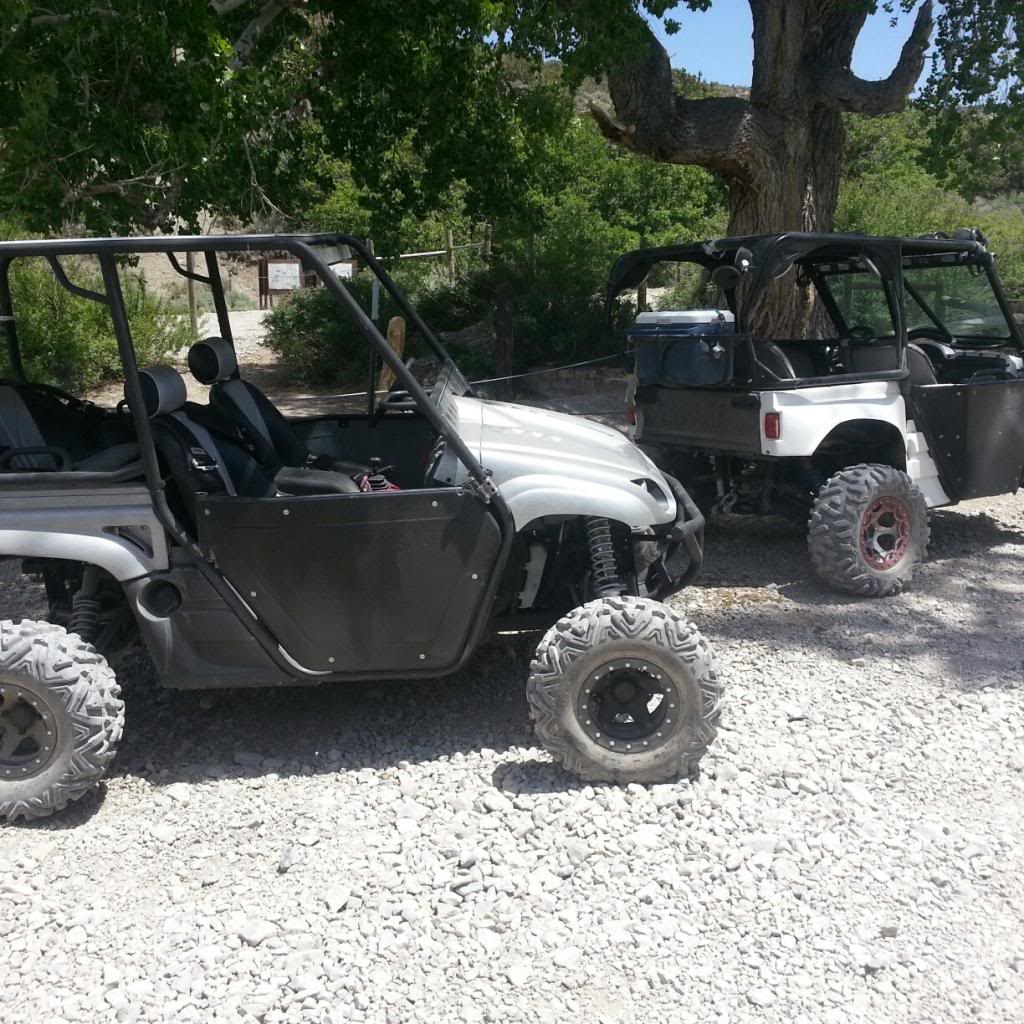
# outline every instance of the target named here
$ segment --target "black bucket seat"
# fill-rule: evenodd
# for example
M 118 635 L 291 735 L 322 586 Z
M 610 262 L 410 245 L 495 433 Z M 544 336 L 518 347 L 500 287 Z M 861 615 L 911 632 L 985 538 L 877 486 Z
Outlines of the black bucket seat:
M 284 467 L 272 473 L 258 461 L 252 448 L 232 423 L 223 419 L 211 407 L 188 401 L 185 382 L 178 371 L 168 366 L 156 366 L 139 371 L 144 403 L 160 458 L 173 484 L 174 510 L 194 526 L 197 494 L 204 493 L 248 497 L 271 497 L 280 495 L 337 494 L 359 494 L 359 485 L 343 474 L 306 468 Z
M 266 469 L 275 472 L 282 467 L 305 467 L 340 472 L 350 476 L 362 476 L 369 472 L 369 467 L 354 462 L 338 461 L 312 454 L 284 416 L 260 389 L 240 377 L 236 354 L 231 344 L 224 338 L 212 337 L 192 344 L 188 354 L 188 367 L 196 380 L 210 387 L 210 405 L 215 412 L 240 430 L 252 446 L 257 459 Z
M 133 436 L 130 419 L 118 416 L 47 385 L 0 380 L 0 471 L 62 471 L 118 473 L 125 480 L 142 469 L 138 445 L 128 438 Z

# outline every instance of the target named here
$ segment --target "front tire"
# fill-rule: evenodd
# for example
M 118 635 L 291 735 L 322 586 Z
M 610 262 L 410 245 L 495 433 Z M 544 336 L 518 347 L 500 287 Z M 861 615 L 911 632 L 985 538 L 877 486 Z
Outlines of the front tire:
M 0 621 L 0 819 L 44 818 L 84 795 L 100 781 L 115 754 L 123 728 L 124 708 L 115 676 L 103 657 L 78 637 L 51 623 L 26 621 Z
M 627 596 L 589 602 L 560 619 L 542 639 L 531 666 L 526 692 L 538 736 L 557 761 L 574 774 L 591 781 L 652 783 L 695 776 L 700 759 L 715 737 L 720 717 L 722 686 L 717 677 L 712 649 L 696 628 L 659 602 Z
M 911 579 L 916 568 L 925 558 L 929 537 L 928 510 L 924 497 L 906 473 L 882 464 L 862 464 L 844 469 L 831 477 L 821 490 L 813 506 L 809 524 L 808 543 L 811 559 L 819 576 L 838 591 L 859 596 L 880 597 L 898 593 Z

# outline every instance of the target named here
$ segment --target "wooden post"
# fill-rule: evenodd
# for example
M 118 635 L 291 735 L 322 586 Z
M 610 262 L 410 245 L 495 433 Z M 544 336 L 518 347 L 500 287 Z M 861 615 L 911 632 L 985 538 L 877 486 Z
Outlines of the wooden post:
M 482 256 L 485 261 L 489 261 L 491 256 L 492 242 L 492 226 L 489 222 L 484 225 L 484 234 L 481 252 Z
M 400 316 L 394 316 L 388 321 L 386 339 L 390 348 L 401 358 L 403 358 L 406 340 L 406 320 Z M 379 380 L 377 387 L 379 391 L 386 392 L 395 383 L 396 375 L 390 366 L 384 365 L 381 369 Z
M 190 324 L 194 334 L 198 334 L 198 316 L 197 301 L 195 289 L 195 282 L 190 276 L 186 280 L 187 296 Z M 186 253 L 186 270 L 190 273 L 195 273 L 195 264 L 194 253 L 190 251 Z
M 454 283 L 456 276 L 456 270 L 453 235 L 453 231 L 449 228 L 445 230 L 445 244 L 446 264 L 449 281 Z
M 647 280 L 645 276 L 638 286 L 637 291 L 637 313 L 645 312 L 647 309 Z M 647 247 L 647 238 L 641 234 L 639 248 L 643 249 Z

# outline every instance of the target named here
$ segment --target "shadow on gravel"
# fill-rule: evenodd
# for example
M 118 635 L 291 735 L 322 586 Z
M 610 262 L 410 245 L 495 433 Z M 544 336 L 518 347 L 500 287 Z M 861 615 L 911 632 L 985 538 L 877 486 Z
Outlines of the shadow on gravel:
M 809 597 L 816 603 L 823 594 L 840 603 L 859 603 L 862 599 L 844 596 L 833 591 L 815 577 L 807 549 L 805 528 L 779 517 L 750 517 L 726 515 L 713 517 L 706 530 L 704 567 L 696 585 L 705 587 L 765 586 L 773 584 L 792 598 Z M 996 548 L 1010 545 L 1019 547 L 1019 551 L 999 552 L 998 558 L 1018 567 L 1024 564 L 1024 531 L 1009 528 L 988 514 L 948 509 L 931 512 L 931 536 L 927 565 L 950 559 L 978 557 Z
M 554 763 L 535 760 L 522 761 L 518 760 L 498 765 L 492 773 L 492 784 L 498 789 L 508 793 L 531 795 L 574 792 L 588 786 L 600 787 L 602 783 L 591 783 L 572 775 Z
M 102 807 L 107 795 L 107 782 L 103 781 L 78 800 L 68 806 L 63 810 L 55 813 L 49 817 L 25 821 L 9 822 L 4 827 L 26 831 L 47 832 L 55 832 L 78 828 L 90 820 Z
M 922 675 L 935 674 L 937 691 L 951 684 L 967 692 L 984 687 L 1024 689 L 1024 595 L 1019 584 L 1024 574 L 1024 536 L 995 525 L 980 544 L 968 544 L 958 535 L 962 517 L 936 519 L 937 557 L 921 567 L 907 592 L 885 599 L 860 599 L 835 593 L 812 577 L 786 582 L 787 576 L 766 581 L 778 583 L 774 594 L 766 588 L 741 592 L 714 589 L 738 584 L 713 583 L 702 598 L 696 618 L 713 640 L 727 641 L 739 647 L 754 639 L 762 652 L 767 645 L 782 661 L 798 661 L 810 656 L 850 665 L 851 673 L 894 665 L 893 684 L 898 684 L 900 670 Z M 733 543 L 728 558 L 757 557 L 751 546 Z M 960 554 L 953 545 L 964 543 L 967 550 Z M 1007 550 L 990 550 L 1006 544 Z
M 985 512 L 971 514 L 954 508 L 937 510 L 931 513 L 931 541 L 929 549 L 929 560 L 934 561 L 951 558 L 969 558 L 981 552 L 1005 545 L 1019 545 L 1024 552 L 1024 531 L 1009 528 Z M 1019 563 L 1024 560 L 1024 555 L 1001 554 L 1000 557 L 1010 557 Z
M 905 593 L 886 599 L 863 599 L 837 593 L 816 578 L 807 553 L 804 530 L 784 520 L 727 516 L 714 519 L 707 530 L 705 566 L 691 601 L 693 614 L 711 637 L 741 646 L 751 640 L 774 649 L 784 662 L 810 656 L 846 663 L 863 658 L 870 664 L 891 660 L 906 670 L 922 673 L 941 671 L 942 682 L 969 691 L 985 686 L 1024 688 L 1024 532 L 968 505 L 932 513 L 932 538 L 928 558 Z M 688 603 L 685 591 L 677 601 L 684 609 Z
M 405 764 L 453 760 L 484 748 L 496 751 L 535 746 L 524 692 L 529 658 L 535 639 L 503 637 L 482 649 L 464 670 L 446 679 L 406 682 L 355 683 L 267 690 L 170 691 L 160 688 L 147 661 L 141 658 L 122 671 L 128 720 L 113 775 L 141 775 L 157 786 L 225 777 L 250 778 L 274 773 L 280 776 L 324 774 L 365 769 L 380 771 L 385 780 Z M 235 755 L 260 755 L 259 764 L 236 764 Z
M 529 661 L 537 636 L 502 636 L 481 650 L 466 669 L 450 678 L 417 682 L 359 683 L 268 690 L 166 691 L 156 685 L 148 659 L 136 658 L 119 668 L 127 704 L 126 731 L 112 775 L 140 775 L 158 786 L 220 778 L 256 778 L 271 773 L 287 776 L 373 770 L 381 780 L 395 779 L 405 763 L 446 762 L 483 749 L 517 752 L 493 772 L 493 785 L 508 792 L 568 792 L 585 785 L 547 761 L 523 761 L 523 749 L 536 748 L 524 693 Z M 802 530 L 784 521 L 723 517 L 708 528 L 705 572 L 689 598 L 685 591 L 675 602 L 692 613 L 712 641 L 732 648 L 732 657 L 753 662 L 775 657 L 785 662 L 847 663 L 850 673 L 884 671 L 898 692 L 900 671 L 926 676 L 933 671 L 937 694 L 952 684 L 967 692 L 985 686 L 1024 687 L 1024 534 L 983 512 L 968 510 L 945 510 L 933 516 L 933 558 L 923 566 L 908 593 L 884 600 L 863 600 L 836 594 L 812 576 Z M 102 808 L 105 792 L 101 787 L 59 816 L 22 826 L 43 831 L 77 827 Z M 15 579 L 1 579 L 8 605 L 23 608 L 39 596 Z

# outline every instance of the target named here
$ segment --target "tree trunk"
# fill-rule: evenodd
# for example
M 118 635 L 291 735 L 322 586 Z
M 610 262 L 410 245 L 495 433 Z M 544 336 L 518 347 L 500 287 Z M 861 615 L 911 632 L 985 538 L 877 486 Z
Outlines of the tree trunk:
M 832 230 L 838 194 L 844 138 L 842 112 L 877 115 L 901 109 L 921 73 L 932 26 L 932 0 L 923 1 L 896 68 L 886 80 L 862 81 L 849 70 L 853 49 L 866 17 L 866 7 L 843 0 L 749 0 L 753 22 L 754 66 L 749 100 L 726 96 L 691 100 L 675 94 L 668 54 L 644 21 L 633 25 L 647 43 L 607 70 L 615 117 L 591 103 L 599 128 L 610 141 L 659 161 L 704 166 L 724 176 L 730 187 L 730 236 L 798 231 L 825 232 Z M 773 286 L 751 312 L 747 323 L 756 333 L 792 339 L 804 337 L 815 323 L 812 296 L 788 275 Z
M 833 230 L 845 134 L 841 116 L 837 111 L 814 109 L 789 111 L 772 145 L 752 150 L 747 179 L 730 184 L 728 234 L 733 237 L 791 231 L 818 233 Z M 798 287 L 789 273 L 764 291 L 755 306 L 748 311 L 748 325 L 755 333 L 769 337 L 799 339 L 809 335 L 817 322 L 813 288 Z

